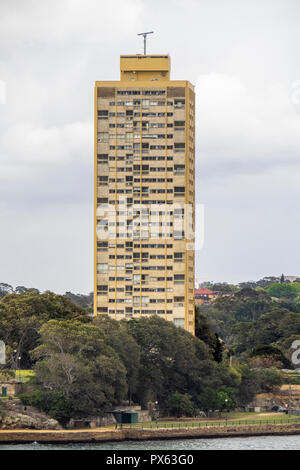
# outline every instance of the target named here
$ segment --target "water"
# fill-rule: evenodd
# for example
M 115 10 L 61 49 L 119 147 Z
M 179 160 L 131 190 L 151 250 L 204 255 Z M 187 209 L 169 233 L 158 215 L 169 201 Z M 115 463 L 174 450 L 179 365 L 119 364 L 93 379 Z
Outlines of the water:
M 8 444 L 0 445 L 0 450 L 81 450 L 172 450 L 300 450 L 300 435 L 294 435 L 292 436 L 264 436 L 256 437 L 234 438 L 204 439 L 161 440 L 153 441 L 130 441 L 111 443 L 103 443 L 97 444 L 93 443 L 87 444 L 41 444 L 37 443 L 25 444 Z

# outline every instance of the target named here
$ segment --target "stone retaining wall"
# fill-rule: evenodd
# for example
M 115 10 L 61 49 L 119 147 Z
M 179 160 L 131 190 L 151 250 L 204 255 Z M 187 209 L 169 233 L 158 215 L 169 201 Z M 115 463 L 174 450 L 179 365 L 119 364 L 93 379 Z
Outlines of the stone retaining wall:
M 177 439 L 198 438 L 213 438 L 247 436 L 300 434 L 300 424 L 263 424 L 261 425 L 217 426 L 202 427 L 197 428 L 159 429 L 132 429 L 104 430 L 56 431 L 39 431 L 23 430 L 4 431 L 0 432 L 0 442 L 56 442 L 64 443 L 73 442 L 101 442 L 112 441 L 135 440 Z

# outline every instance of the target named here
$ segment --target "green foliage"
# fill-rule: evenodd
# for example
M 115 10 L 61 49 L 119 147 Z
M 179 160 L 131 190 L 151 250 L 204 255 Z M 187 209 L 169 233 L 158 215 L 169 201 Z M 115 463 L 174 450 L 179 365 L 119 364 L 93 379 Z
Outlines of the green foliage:
M 66 297 L 47 292 L 40 294 L 34 290 L 30 290 L 22 294 L 13 293 L 2 298 L 0 305 L 0 338 L 4 341 L 7 346 L 8 355 L 7 362 L 12 368 L 16 368 L 15 357 L 21 356 L 19 367 L 27 369 L 31 369 L 33 364 L 29 351 L 33 349 L 37 346 L 39 338 L 38 331 L 44 323 L 51 319 L 62 319 L 66 320 L 74 318 L 80 319 L 83 321 L 89 321 L 86 311 L 75 305 Z
M 205 286 L 210 290 L 224 294 L 237 292 L 238 291 L 238 287 L 234 285 L 223 282 L 225 283 L 216 283 Z
M 221 363 L 223 359 L 223 353 L 224 347 L 221 341 L 220 340 L 219 336 L 216 332 L 215 334 L 216 339 L 216 343 L 213 354 L 213 357 L 216 362 Z
M 128 386 L 128 398 L 131 403 L 132 395 L 136 392 L 138 381 L 138 375 L 140 364 L 140 347 L 132 336 L 129 331 L 128 323 L 124 321 L 121 322 L 111 319 L 108 316 L 102 315 L 95 318 L 93 322 L 105 335 L 106 339 L 106 343 L 116 351 L 123 363 L 126 369 L 126 374 Z
M 188 390 L 194 399 L 197 396 L 203 382 L 213 375 L 215 367 L 207 348 L 204 343 L 181 328 L 177 328 L 173 324 L 155 316 L 146 318 L 142 318 L 137 321 L 129 322 L 130 331 L 139 346 L 141 350 L 141 364 L 139 372 L 139 380 L 136 394 L 143 405 L 151 399 L 157 400 L 162 404 L 166 403 L 169 394 L 177 391 L 184 394 Z
M 300 335 L 300 305 L 292 300 L 279 301 L 273 301 L 270 296 L 261 290 L 255 290 L 247 287 L 234 294 L 229 296 L 222 296 L 216 299 L 213 305 L 203 307 L 199 307 L 198 315 L 205 315 L 211 331 L 217 333 L 220 337 L 227 345 L 233 351 L 234 355 L 240 357 L 242 354 L 245 358 L 251 355 L 253 349 L 261 345 L 276 347 L 277 349 L 281 349 L 283 354 L 277 352 L 281 357 L 279 358 L 284 368 L 293 367 L 289 361 L 291 354 L 290 347 L 291 343 L 287 346 L 284 340 L 294 335 Z M 295 289 L 295 284 L 279 283 L 280 288 L 289 286 Z
M 218 392 L 216 389 L 209 387 L 205 387 L 201 392 L 198 397 L 198 401 L 200 409 L 207 412 L 210 410 L 214 410 L 218 409 Z
M 254 371 L 248 363 L 239 363 L 236 370 L 240 373 L 241 379 L 237 393 L 237 400 L 238 404 L 242 407 L 246 405 L 251 402 L 254 398 L 256 393 L 260 392 L 260 387 L 258 382 L 257 382 L 255 369 Z
M 67 424 L 70 418 L 71 413 L 71 409 L 67 402 L 63 393 L 59 391 L 52 392 L 39 390 L 35 390 L 32 394 L 21 394 L 19 397 L 25 406 L 33 406 L 40 410 L 45 412 L 53 418 L 58 420 L 63 425 Z
M 217 409 L 220 411 L 227 410 L 231 410 L 237 407 L 237 403 L 235 399 L 235 392 L 233 389 L 227 388 L 228 389 L 221 390 L 217 392 Z
M 0 381 L 12 381 L 15 377 L 14 371 L 7 369 L 3 369 L 1 370 L 0 371 Z
M 283 376 L 273 367 L 263 368 L 263 359 L 268 358 L 280 361 L 284 368 L 288 368 L 292 341 L 300 338 L 300 305 L 294 301 L 295 295 L 275 302 L 264 290 L 245 285 L 240 289 L 233 289 L 229 286 L 220 286 L 227 293 L 208 306 L 196 306 L 196 337 L 157 316 L 141 318 L 118 322 L 104 315 L 92 319 L 87 314 L 84 296 L 66 293 L 70 297 L 84 308 L 74 304 L 67 296 L 58 296 L 49 292 L 40 295 L 36 290 L 19 287 L 13 293 L 10 285 L 1 284 L 0 290 L 4 295 L 0 301 L 0 339 L 5 340 L 10 367 L 14 368 L 16 355 L 22 356 L 21 368 L 34 369 L 34 376 L 27 386 L 28 393 L 22 397 L 23 402 L 38 407 L 64 424 L 72 417 L 84 417 L 102 414 L 111 407 L 120 405 L 125 398 L 146 406 L 149 400 L 158 401 L 160 410 L 179 416 L 193 416 L 197 409 L 208 410 L 223 410 L 245 405 L 252 401 L 255 393 L 274 391 L 283 383 Z M 230 347 L 234 367 L 228 367 L 225 353 Z M 299 286 L 280 282 L 280 287 L 290 285 L 299 292 Z
M 183 394 L 176 392 L 167 398 L 166 408 L 167 412 L 172 416 L 179 417 L 191 417 L 196 415 L 197 411 L 194 405 L 192 398 L 189 394 Z
M 149 399 L 157 399 L 161 410 L 175 409 L 175 401 L 177 408 L 176 413 L 193 414 L 198 405 L 198 397 L 204 389 L 210 388 L 219 391 L 233 390 L 238 386 L 240 378 L 236 372 L 230 369 L 224 364 L 219 364 L 212 360 L 208 347 L 200 340 L 182 329 L 176 327 L 171 323 L 155 316 L 128 322 L 116 322 L 105 316 L 96 318 L 92 323 L 86 323 L 76 320 L 50 320 L 39 329 L 40 344 L 31 354 L 36 363 L 34 367 L 36 392 L 31 398 L 27 396 L 26 400 L 33 400 L 40 407 L 62 422 L 67 418 L 91 415 L 101 415 L 106 410 L 121 403 L 126 397 L 128 387 L 130 394 L 136 402 L 146 405 Z M 51 405 L 46 405 L 46 398 Z
M 93 292 L 87 295 L 81 294 L 75 294 L 71 292 L 66 292 L 65 295 L 67 298 L 71 300 L 74 304 L 87 310 L 90 310 L 93 304 Z
M 281 373 L 275 368 L 270 368 L 268 369 L 261 369 L 256 371 L 256 376 L 255 378 L 260 392 L 270 393 L 275 393 L 280 387 L 283 383 L 283 377 Z
M 261 356 L 273 356 L 271 357 L 275 359 L 274 360 L 279 362 L 283 368 L 287 368 L 288 369 L 292 368 L 292 363 L 288 360 L 280 349 L 273 346 L 267 345 L 260 345 L 255 348 L 251 351 L 250 357 Z
M 236 390 L 232 387 L 223 387 L 218 390 L 208 387 L 204 389 L 198 397 L 198 402 L 201 409 L 207 412 L 210 411 L 220 411 L 233 409 L 237 407 L 236 394 Z
M 266 291 L 271 297 L 275 297 L 281 299 L 290 299 L 292 300 L 296 298 L 299 294 L 299 289 L 298 285 L 283 283 L 276 283 L 266 288 Z
M 69 417 L 102 414 L 108 408 L 121 402 L 126 396 L 127 391 L 126 370 L 117 353 L 106 343 L 104 334 L 97 325 L 85 324 L 76 320 L 61 321 L 51 320 L 40 328 L 41 345 L 33 351 L 33 355 L 38 361 L 35 366 L 36 380 L 40 388 L 44 392 L 49 390 L 62 393 L 70 413 Z
M 214 350 L 216 345 L 216 337 L 211 331 L 210 326 L 205 315 L 200 312 L 200 308 L 197 304 L 195 307 L 195 333 L 196 337 L 203 341 L 204 343 L 208 345 L 210 349 Z

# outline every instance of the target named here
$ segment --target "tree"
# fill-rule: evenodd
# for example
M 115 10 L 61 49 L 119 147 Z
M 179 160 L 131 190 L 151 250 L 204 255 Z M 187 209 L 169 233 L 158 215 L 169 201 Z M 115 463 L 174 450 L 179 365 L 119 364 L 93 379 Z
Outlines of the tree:
M 24 294 L 32 292 L 39 294 L 39 290 L 35 288 L 28 288 L 24 286 L 17 286 L 15 289 L 15 293 L 18 294 Z
M 188 392 L 195 401 L 202 386 L 213 377 L 216 372 L 214 363 L 210 358 L 209 350 L 204 343 L 181 328 L 176 327 L 173 323 L 152 315 L 152 317 L 142 318 L 138 320 L 129 321 L 129 330 L 140 347 L 141 355 L 141 360 L 136 398 L 140 403 L 145 404 L 150 400 L 158 401 L 163 406 L 170 394 L 177 392 L 183 394 Z
M 197 338 L 198 338 L 208 345 L 210 349 L 214 350 L 216 346 L 216 337 L 211 331 L 210 326 L 205 315 L 201 313 L 200 307 L 196 305 L 195 308 L 195 334 Z
M 254 367 L 269 368 L 267 367 L 286 368 L 293 368 L 289 360 L 288 360 L 280 349 L 270 345 L 260 345 L 253 349 L 250 356 L 251 363 Z
M 88 295 L 80 294 L 75 294 L 71 292 L 67 292 L 66 291 L 65 296 L 71 300 L 72 302 L 80 307 L 84 308 L 89 311 L 90 311 L 93 305 L 93 292 L 89 293 Z
M 237 393 L 237 402 L 239 406 L 243 407 L 249 404 L 254 398 L 256 393 L 260 392 L 260 388 L 256 376 L 255 370 L 251 368 L 250 364 L 246 363 L 239 363 L 236 368 L 240 374 L 241 378 Z
M 255 378 L 258 388 L 260 392 L 269 393 L 274 393 L 278 391 L 280 387 L 283 383 L 283 378 L 280 372 L 275 368 L 271 368 L 267 369 L 257 369 L 255 372 Z
M 84 322 L 90 321 L 85 310 L 75 305 L 66 297 L 47 292 L 40 294 L 33 290 L 21 294 L 14 293 L 6 296 L 0 301 L 0 337 L 5 343 L 11 353 L 7 359 L 9 364 L 15 368 L 15 356 L 21 356 L 20 367 L 27 369 L 32 367 L 33 362 L 30 356 L 29 351 L 33 349 L 38 345 L 39 335 L 38 331 L 44 323 L 51 319 L 67 319 L 77 318 Z
M 180 417 L 184 416 L 188 417 L 195 416 L 196 412 L 195 406 L 192 400 L 192 397 L 188 394 L 183 394 L 176 392 L 169 396 L 166 406 L 166 409 L 171 416 Z
M 224 347 L 217 333 L 215 333 L 216 341 L 216 343 L 215 348 L 213 353 L 213 357 L 216 362 L 221 363 L 223 359 L 223 353 Z
M 199 395 L 198 398 L 198 404 L 201 410 L 205 411 L 206 412 L 213 411 L 217 409 L 218 409 L 218 391 L 214 389 L 209 387 L 205 387 Z
M 126 373 L 128 386 L 128 394 L 129 402 L 131 402 L 133 394 L 136 392 L 138 381 L 138 375 L 140 364 L 140 347 L 130 333 L 127 322 L 121 322 L 111 319 L 106 315 L 100 315 L 95 318 L 93 322 L 106 336 L 106 343 L 110 346 L 117 352 L 126 369 Z
M 273 367 L 277 369 L 283 368 L 282 367 L 282 363 L 275 358 L 277 357 L 270 355 L 265 355 L 267 356 L 259 355 L 261 356 L 257 356 L 249 358 L 249 363 L 253 369 L 267 369 Z
M 288 299 L 292 300 L 298 297 L 298 287 L 293 284 L 293 283 L 289 284 L 285 283 L 275 283 L 267 288 L 266 291 L 271 297 L 274 297 L 282 299 Z
M 238 291 L 238 287 L 234 285 L 223 282 L 225 283 L 217 283 L 205 286 L 210 290 L 224 294 L 231 294 Z
M 2 298 L 9 294 L 13 293 L 13 291 L 14 291 L 12 286 L 8 284 L 4 283 L 0 283 L 0 298 Z
M 96 414 L 102 415 L 106 409 L 121 402 L 126 396 L 127 391 L 126 370 L 117 353 L 107 344 L 105 335 L 96 325 L 86 324 L 76 320 L 61 321 L 51 320 L 40 328 L 41 345 L 34 350 L 33 354 L 38 360 L 34 368 L 36 375 L 36 381 L 43 396 L 51 394 L 55 397 L 61 392 L 65 404 L 64 408 L 69 410 L 68 418 L 72 417 L 89 416 Z
M 235 409 L 237 405 L 235 398 L 235 394 L 233 390 L 228 388 L 227 389 L 221 390 L 217 392 L 217 408 L 219 411 L 230 410 Z
M 199 407 L 206 412 L 210 411 L 214 411 L 218 410 L 219 411 L 228 410 L 236 408 L 237 404 L 236 399 L 236 390 L 233 388 L 223 386 L 222 388 L 218 390 L 210 388 L 205 388 L 202 392 L 198 397 Z

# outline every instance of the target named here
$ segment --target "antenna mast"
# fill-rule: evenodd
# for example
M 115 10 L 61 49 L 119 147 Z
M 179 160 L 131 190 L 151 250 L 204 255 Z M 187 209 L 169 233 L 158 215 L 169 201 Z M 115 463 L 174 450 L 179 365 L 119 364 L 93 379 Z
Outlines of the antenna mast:
M 154 32 L 152 31 L 150 32 L 139 33 L 136 35 L 142 35 L 144 38 L 144 55 L 146 55 L 146 45 L 147 35 L 149 34 L 153 34 Z

